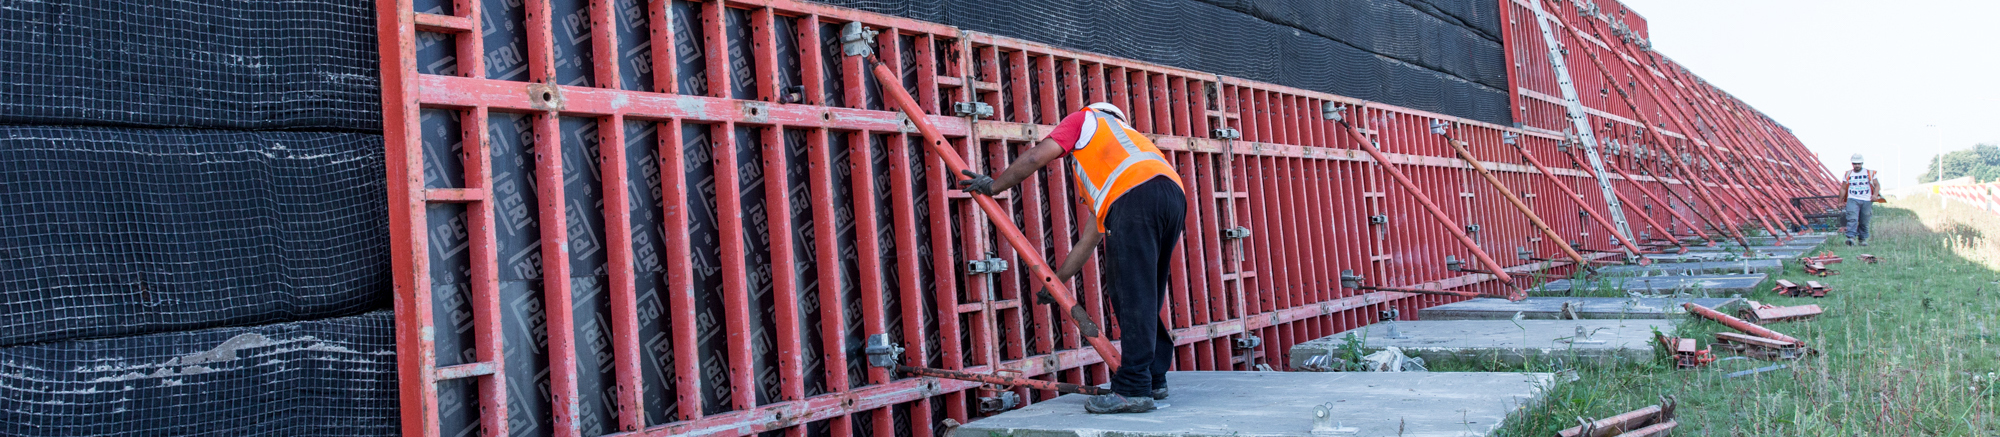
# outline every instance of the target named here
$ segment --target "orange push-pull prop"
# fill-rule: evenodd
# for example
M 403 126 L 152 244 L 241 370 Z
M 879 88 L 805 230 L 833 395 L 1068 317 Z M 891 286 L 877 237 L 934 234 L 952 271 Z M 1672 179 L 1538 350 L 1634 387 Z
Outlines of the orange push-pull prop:
M 1036 281 L 1063 310 L 1057 311 L 1076 324 L 1081 335 L 1092 347 L 1114 372 L 1120 364 L 1120 353 L 1105 336 L 1101 327 L 1077 301 L 1074 295 L 1041 255 L 1042 249 L 1025 236 L 1014 223 L 1006 220 L 991 220 L 992 224 L 1006 242 L 1013 247 Z M 866 28 L 856 22 L 848 24 L 842 33 L 843 53 L 848 56 L 860 56 L 873 65 L 872 70 L 880 85 L 881 92 L 893 106 L 901 110 L 924 138 L 928 149 L 944 162 L 948 174 L 956 176 L 969 169 L 968 165 L 929 121 L 915 99 L 898 85 L 904 82 L 874 56 L 873 37 L 877 32 Z M 1013 216 L 988 195 L 973 194 L 972 198 L 988 218 L 1003 218 Z

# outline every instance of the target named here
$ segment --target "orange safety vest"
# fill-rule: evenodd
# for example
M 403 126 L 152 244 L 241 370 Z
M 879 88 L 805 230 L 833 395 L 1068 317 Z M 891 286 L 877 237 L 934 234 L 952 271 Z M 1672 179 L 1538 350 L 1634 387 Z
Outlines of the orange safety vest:
M 1088 197 L 1099 232 L 1105 231 L 1104 222 L 1109 206 L 1119 197 L 1134 187 L 1155 177 L 1167 177 L 1180 187 L 1183 183 L 1160 150 L 1139 132 L 1131 129 L 1115 117 L 1092 110 L 1085 110 L 1083 124 L 1071 153 L 1079 191 Z

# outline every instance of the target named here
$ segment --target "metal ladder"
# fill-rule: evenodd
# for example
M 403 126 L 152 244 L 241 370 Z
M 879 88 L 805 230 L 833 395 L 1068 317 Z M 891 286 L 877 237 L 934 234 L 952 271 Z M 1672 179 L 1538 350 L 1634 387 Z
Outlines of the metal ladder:
M 1617 228 L 1612 230 L 1628 240 L 1632 235 L 1622 210 L 1622 203 L 1618 200 L 1616 192 L 1604 175 L 1605 169 L 1588 115 L 1580 101 L 1565 61 L 1565 52 L 1550 23 L 1555 18 L 1546 12 L 1539 1 L 1528 2 L 1536 16 L 1536 20 L 1549 54 L 1548 58 L 1560 89 L 1568 117 L 1572 123 L 1575 135 L 1594 170 L 1594 175 L 1608 206 L 1608 214 Z M 1635 253 L 1627 253 L 1628 258 L 1640 255 Z

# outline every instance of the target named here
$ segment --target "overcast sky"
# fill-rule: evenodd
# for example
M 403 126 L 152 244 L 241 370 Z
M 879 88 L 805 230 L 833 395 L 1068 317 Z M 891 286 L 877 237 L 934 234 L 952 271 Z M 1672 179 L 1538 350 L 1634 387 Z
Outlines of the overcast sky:
M 1853 153 L 1863 153 L 1870 167 L 1879 170 L 1885 189 L 1914 184 L 1941 142 L 1946 150 L 1967 149 L 1978 143 L 2000 143 L 2000 1 L 1907 0 L 1894 2 L 1839 0 L 1623 0 L 1626 5 L 1646 19 L 1654 48 L 1787 126 L 1839 174 Z

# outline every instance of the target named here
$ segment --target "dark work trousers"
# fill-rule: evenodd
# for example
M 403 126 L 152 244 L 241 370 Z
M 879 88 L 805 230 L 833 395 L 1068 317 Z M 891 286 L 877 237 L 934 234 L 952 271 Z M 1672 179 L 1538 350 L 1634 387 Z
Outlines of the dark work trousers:
M 1845 234 L 1847 238 L 1865 241 L 1870 237 L 1870 222 L 1872 218 L 1872 202 L 1863 200 L 1849 198 L 1845 210 L 1846 229 Z
M 1126 397 L 1149 397 L 1152 389 L 1166 387 L 1165 375 L 1173 361 L 1174 347 L 1170 332 L 1164 329 L 1159 316 L 1169 279 L 1169 263 L 1175 248 L 1182 238 L 1187 203 L 1183 189 L 1171 179 L 1157 177 L 1135 187 L 1114 201 L 1105 218 L 1105 274 L 1103 280 L 1120 328 L 1122 363 L 1112 380 L 1112 390 Z

